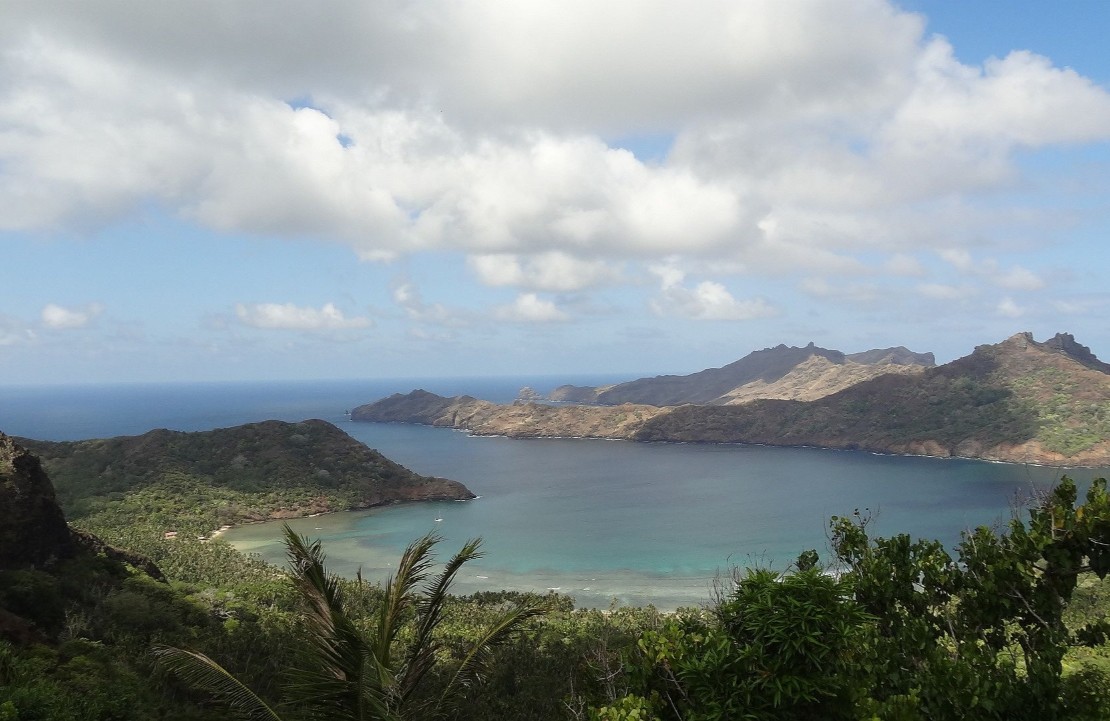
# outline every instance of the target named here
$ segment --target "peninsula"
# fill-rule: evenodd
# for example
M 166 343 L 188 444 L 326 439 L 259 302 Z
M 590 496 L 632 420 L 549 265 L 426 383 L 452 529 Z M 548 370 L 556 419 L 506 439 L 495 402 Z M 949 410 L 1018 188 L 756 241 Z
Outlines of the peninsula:
M 458 481 L 416 474 L 346 434 L 338 427 L 321 419 L 294 423 L 272 420 L 228 428 L 190 433 L 160 429 L 140 435 L 72 442 L 52 442 L 17 438 L 16 442 L 38 456 L 53 482 L 59 502 L 70 518 L 80 518 L 108 502 L 142 493 L 151 496 L 192 492 L 211 519 L 209 528 L 237 523 L 304 516 L 316 513 L 358 509 L 414 501 L 472 499 L 475 495 Z
M 361 421 L 418 423 L 462 429 L 478 435 L 503 435 L 516 438 L 541 437 L 611 438 L 644 441 L 744 443 L 868 450 L 877 452 L 1072 466 L 1110 466 L 1110 367 L 1065 332 L 1039 343 L 1028 333 L 1019 333 L 1002 342 L 977 347 L 971 354 L 943 365 L 924 367 L 931 355 L 900 356 L 913 363 L 887 363 L 889 370 L 810 400 L 790 400 L 751 393 L 745 401 L 721 399 L 741 397 L 729 390 L 713 395 L 712 402 L 671 405 L 632 403 L 610 406 L 525 402 L 497 404 L 467 396 L 447 398 L 419 390 L 354 408 L 351 419 Z M 829 357 L 811 350 L 791 368 L 778 367 L 773 385 L 816 357 Z M 660 384 L 674 388 L 691 378 L 670 376 Z

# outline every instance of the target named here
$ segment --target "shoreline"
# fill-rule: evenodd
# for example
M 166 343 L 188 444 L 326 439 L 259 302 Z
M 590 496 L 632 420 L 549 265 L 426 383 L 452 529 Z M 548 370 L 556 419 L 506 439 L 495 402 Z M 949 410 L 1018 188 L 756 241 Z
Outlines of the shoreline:
M 647 444 L 741 446 L 792 449 L 807 449 L 843 452 L 857 452 L 886 457 L 928 458 L 939 460 L 959 460 L 1018 466 L 1032 466 L 1042 468 L 1071 469 L 1089 469 L 1110 468 L 1110 456 L 1101 462 L 1083 463 L 1073 463 L 1024 460 L 1010 460 L 978 456 L 968 456 L 952 454 L 942 455 L 881 450 L 859 447 L 855 448 L 806 444 L 781 444 L 762 442 L 693 440 L 640 440 L 633 438 L 608 436 L 540 434 L 535 435 L 483 432 L 468 428 L 410 421 L 382 421 L 349 419 L 351 422 L 390 425 L 421 426 L 459 432 L 475 438 L 504 438 L 512 440 L 584 440 L 617 441 Z
M 481 495 L 476 495 L 467 499 L 459 499 L 443 498 L 400 501 L 389 501 L 368 505 L 324 511 L 319 511 L 293 516 L 246 520 L 236 523 L 226 524 L 206 534 L 204 538 L 197 540 L 210 541 L 215 540 L 225 535 L 227 531 L 237 528 L 281 521 L 298 520 L 342 513 L 373 510 L 382 508 L 436 502 L 468 502 L 479 499 Z

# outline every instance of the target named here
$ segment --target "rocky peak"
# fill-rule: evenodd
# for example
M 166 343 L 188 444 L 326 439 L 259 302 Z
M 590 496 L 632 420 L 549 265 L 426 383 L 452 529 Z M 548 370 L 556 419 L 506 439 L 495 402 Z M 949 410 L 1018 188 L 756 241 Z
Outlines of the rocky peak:
M 77 549 L 61 509 L 56 500 L 54 489 L 38 458 L 0 432 L 0 569 L 46 566 L 55 560 L 73 556 Z
M 1110 373 L 1110 365 L 1101 361 L 1093 354 L 1089 348 L 1077 342 L 1071 333 L 1057 333 L 1054 337 L 1046 341 L 1043 345 L 1048 348 L 1058 351 L 1072 358 L 1087 367 L 1106 373 Z
M 538 393 L 535 389 L 529 386 L 524 386 L 517 393 L 516 399 L 520 401 L 531 402 L 542 400 L 542 395 Z

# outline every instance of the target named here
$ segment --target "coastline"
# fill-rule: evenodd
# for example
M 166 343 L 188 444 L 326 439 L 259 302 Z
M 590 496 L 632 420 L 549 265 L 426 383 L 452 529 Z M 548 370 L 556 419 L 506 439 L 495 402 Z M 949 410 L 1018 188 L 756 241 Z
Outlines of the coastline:
M 350 512 L 365 511 L 383 508 L 416 505 L 431 502 L 469 502 L 482 497 L 474 494 L 471 498 L 462 499 L 448 498 L 442 498 L 411 500 L 400 500 L 388 501 L 362 506 L 358 506 L 286 516 L 273 516 L 266 518 L 243 520 L 235 523 L 225 524 L 205 535 L 203 539 L 197 540 L 210 541 L 215 540 L 225 535 L 227 531 L 237 528 L 280 521 L 299 520 Z
M 927 458 L 939 460 L 962 460 L 1018 466 L 1030 466 L 1060 469 L 1093 469 L 1110 467 L 1110 456 L 1086 462 L 1034 460 L 957 454 L 919 453 L 889 449 L 878 449 L 849 444 L 838 446 L 831 445 L 742 441 L 650 439 L 638 439 L 630 436 L 540 434 L 482 431 L 462 425 L 442 425 L 432 422 L 390 420 L 386 421 L 351 419 L 356 423 L 374 423 L 431 427 L 449 429 L 476 438 L 504 438 L 512 440 L 595 440 L 650 444 L 739 446 L 793 449 L 809 449 L 844 452 L 860 452 L 878 456 L 896 457 Z

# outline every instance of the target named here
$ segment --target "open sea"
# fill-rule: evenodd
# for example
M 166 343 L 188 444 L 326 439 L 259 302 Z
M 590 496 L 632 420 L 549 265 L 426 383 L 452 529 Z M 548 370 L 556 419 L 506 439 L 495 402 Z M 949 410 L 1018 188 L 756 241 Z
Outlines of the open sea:
M 875 534 L 909 533 L 955 544 L 965 528 L 1004 523 L 1035 491 L 1049 487 L 1064 472 L 1060 469 L 969 461 L 874 455 L 866 452 L 712 444 L 641 444 L 618 441 L 473 437 L 458 431 L 417 426 L 350 422 L 344 411 L 391 394 L 421 388 L 445 395 L 468 394 L 495 401 L 510 401 L 524 384 L 543 392 L 561 383 L 592 385 L 625 379 L 598 376 L 573 378 L 419 379 L 351 381 L 95 385 L 0 387 L 0 432 L 51 441 L 138 434 L 159 427 L 192 432 L 268 419 L 295 421 L 317 417 L 337 424 L 354 437 L 417 472 L 460 480 L 481 497 L 473 501 L 408 505 L 300 519 L 291 524 L 298 532 L 323 539 L 331 569 L 352 576 L 360 569 L 367 579 L 385 580 L 408 542 L 430 530 L 440 533 L 444 558 L 470 537 L 482 536 L 487 556 L 465 567 L 454 588 L 459 593 L 499 589 L 555 591 L 574 596 L 581 607 L 652 604 L 665 609 L 708 602 L 715 579 L 735 567 L 760 566 L 785 567 L 802 551 L 813 547 L 827 560 L 827 527 L 831 515 L 868 514 Z M 239 549 L 281 562 L 280 523 L 266 523 L 232 529 L 224 537 Z M 1110 469 L 1076 469 L 1069 472 L 1082 486 Z

